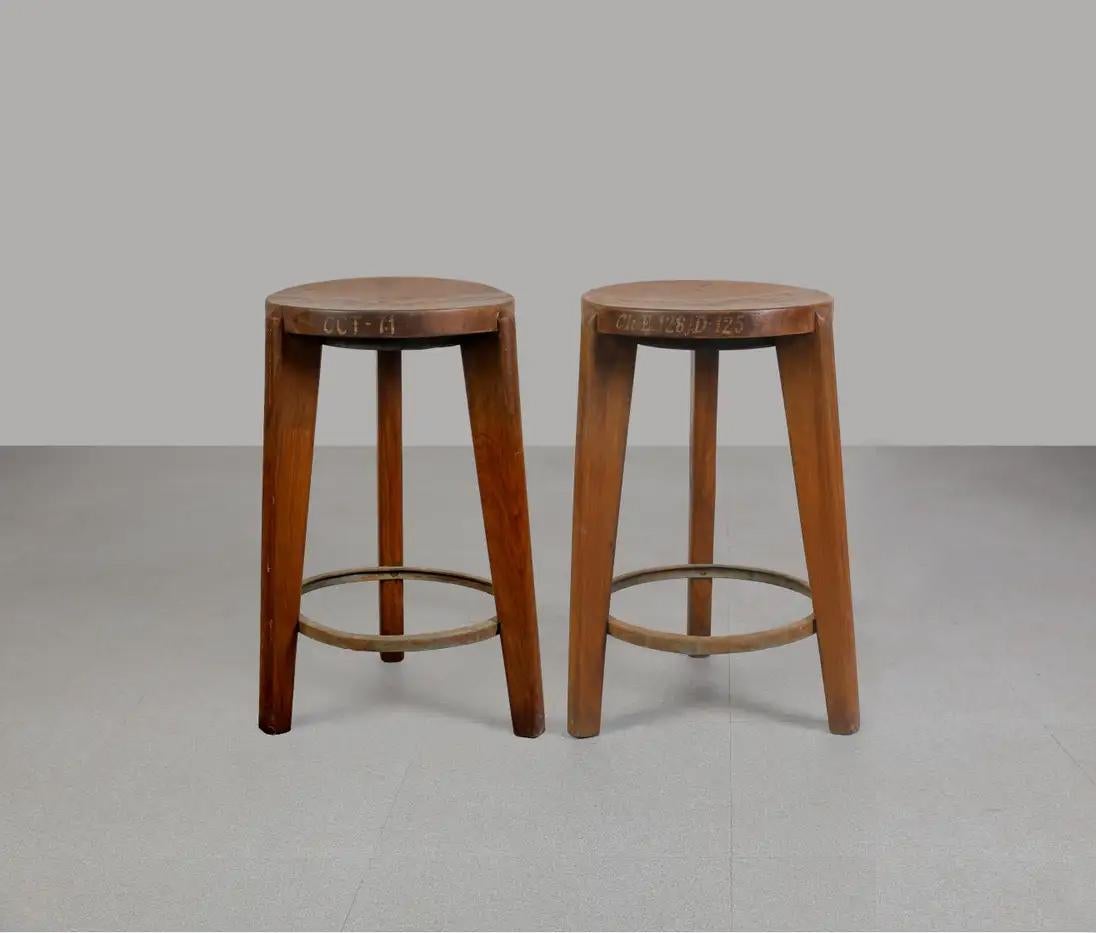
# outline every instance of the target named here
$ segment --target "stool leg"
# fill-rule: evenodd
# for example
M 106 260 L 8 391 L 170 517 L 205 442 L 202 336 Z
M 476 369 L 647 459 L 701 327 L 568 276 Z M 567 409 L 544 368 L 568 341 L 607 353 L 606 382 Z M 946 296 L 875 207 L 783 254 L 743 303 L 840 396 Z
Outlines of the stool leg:
M 267 321 L 263 478 L 259 728 L 270 734 L 286 733 L 291 726 L 296 649 L 321 352 L 319 340 L 283 333 L 281 318 L 271 315 Z
M 711 563 L 714 559 L 714 524 L 716 485 L 716 423 L 719 350 L 706 348 L 693 351 L 690 452 L 689 563 Z M 707 636 L 711 634 L 712 584 L 711 579 L 689 579 L 688 587 L 687 632 L 691 635 Z M 700 653 L 692 657 L 707 657 Z
M 524 737 L 536 737 L 544 731 L 544 710 L 520 407 L 515 325 L 512 313 L 500 315 L 498 332 L 469 338 L 461 345 L 468 406 L 488 552 L 514 733 Z
M 850 578 L 831 313 L 818 314 L 814 333 L 777 339 L 776 346 L 785 405 L 807 567 L 813 597 L 823 681 L 830 731 L 836 734 L 851 734 L 859 729 L 859 705 Z
M 595 312 L 584 310 L 581 337 L 573 508 L 569 664 L 568 731 L 577 738 L 595 736 L 600 730 L 607 628 L 628 425 L 637 346 L 632 340 L 597 333 Z
M 402 407 L 402 355 L 398 350 L 377 352 L 377 451 L 378 553 L 380 566 L 398 566 L 403 564 Z M 388 580 L 379 582 L 379 630 L 382 635 L 401 635 L 404 631 L 404 589 L 402 580 Z M 403 661 L 404 651 L 380 652 L 381 660 L 385 662 Z

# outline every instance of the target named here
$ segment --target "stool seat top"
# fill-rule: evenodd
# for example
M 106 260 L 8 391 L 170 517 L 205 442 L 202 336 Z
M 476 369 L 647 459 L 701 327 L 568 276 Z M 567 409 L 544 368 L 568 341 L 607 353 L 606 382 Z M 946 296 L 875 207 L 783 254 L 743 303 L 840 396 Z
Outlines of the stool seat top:
M 290 287 L 269 296 L 266 301 L 267 312 L 281 315 L 288 332 L 344 339 L 410 339 L 454 336 L 497 331 L 499 314 L 513 310 L 513 297 L 507 293 L 484 284 L 453 279 L 421 277 L 371 277 L 323 281 Z
M 593 289 L 583 296 L 583 306 L 596 312 L 598 332 L 664 339 L 713 339 L 762 338 L 807 333 L 814 330 L 816 313 L 829 311 L 834 303 L 832 297 L 821 291 L 769 283 L 716 280 L 664 280 L 616 284 Z

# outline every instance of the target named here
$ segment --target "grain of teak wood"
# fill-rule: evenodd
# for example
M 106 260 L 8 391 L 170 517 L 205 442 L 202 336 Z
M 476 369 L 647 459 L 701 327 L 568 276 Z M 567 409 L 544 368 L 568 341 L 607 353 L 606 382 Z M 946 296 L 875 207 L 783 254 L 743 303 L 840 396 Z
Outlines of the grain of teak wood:
M 377 459 L 378 563 L 383 566 L 397 566 L 403 564 L 402 394 L 402 359 L 400 350 L 384 350 L 377 353 Z M 402 635 L 404 631 L 404 586 L 402 580 L 379 581 L 379 630 L 383 635 Z M 403 660 L 403 652 L 381 652 L 381 661 L 398 662 Z
M 690 499 L 689 526 L 689 562 L 696 564 L 710 563 L 714 560 L 717 436 L 716 424 L 719 350 L 704 348 L 691 351 L 693 358 L 691 408 L 689 493 Z M 687 630 L 690 635 L 711 636 L 712 581 L 708 579 L 691 579 L 688 583 Z
M 487 285 L 448 279 L 395 277 L 378 277 L 328 281 L 290 287 L 267 298 L 267 311 L 283 316 L 285 332 L 324 337 L 333 340 L 388 340 L 456 337 L 497 331 L 499 314 L 514 310 L 513 296 Z
M 596 289 L 583 295 L 573 511 L 568 718 L 568 730 L 577 737 L 597 735 L 601 727 L 606 638 L 609 633 L 638 645 L 699 655 L 754 650 L 817 635 L 829 726 L 834 733 L 855 732 L 860 722 L 833 346 L 833 300 L 817 290 L 765 283 L 710 280 L 628 282 Z M 759 569 L 713 564 L 716 418 L 719 351 L 776 347 L 784 398 L 813 608 L 812 615 L 779 628 L 731 636 L 711 636 L 711 577 L 727 576 L 771 582 L 793 578 Z M 689 564 L 624 575 L 629 581 L 688 576 L 687 636 L 651 630 L 610 618 L 609 610 L 626 445 L 637 345 L 692 350 L 694 355 L 690 456 Z
M 267 298 L 267 384 L 264 435 L 262 579 L 260 658 L 260 728 L 275 734 L 291 727 L 297 636 L 302 633 L 333 646 L 380 651 L 383 660 L 401 661 L 405 653 L 468 644 L 494 634 L 494 621 L 436 633 L 403 634 L 403 579 L 426 579 L 482 588 L 484 582 L 464 574 L 404 566 L 402 447 L 402 352 L 438 346 L 459 345 L 462 357 L 493 592 L 514 733 L 532 738 L 544 731 L 544 715 L 519 394 L 513 297 L 488 285 L 449 279 L 392 277 L 349 279 L 295 286 Z M 368 637 L 339 631 L 311 620 L 301 621 L 300 603 L 321 349 L 325 345 L 378 351 L 378 555 L 382 568 L 328 575 L 323 585 L 379 579 L 379 635 Z

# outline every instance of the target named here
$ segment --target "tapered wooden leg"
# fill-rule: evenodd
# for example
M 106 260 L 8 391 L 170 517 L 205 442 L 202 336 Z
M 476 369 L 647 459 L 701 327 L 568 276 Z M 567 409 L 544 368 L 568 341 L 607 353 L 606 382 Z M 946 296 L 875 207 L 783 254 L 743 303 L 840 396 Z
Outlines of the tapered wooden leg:
M 830 732 L 849 735 L 859 729 L 859 706 L 855 648 L 833 342 L 832 312 L 818 313 L 814 333 L 778 339 L 776 344 L 795 476 L 804 547 L 813 600 Z
M 600 728 L 607 628 L 628 425 L 637 345 L 626 338 L 597 334 L 595 312 L 584 307 L 582 324 L 574 485 L 570 611 L 568 730 L 575 738 L 598 735 Z
M 281 318 L 272 315 L 267 317 L 262 523 L 259 728 L 270 734 L 286 733 L 291 726 L 296 649 L 321 353 L 321 343 L 314 338 L 283 333 Z
M 514 317 L 512 313 L 500 315 L 498 332 L 469 338 L 461 346 L 471 428 L 486 537 L 514 734 L 534 738 L 544 732 L 545 722 L 522 432 Z
M 377 406 L 378 550 L 380 566 L 400 566 L 403 562 L 402 405 L 402 355 L 398 350 L 377 352 Z M 388 580 L 379 582 L 379 630 L 382 635 L 402 635 L 404 631 L 404 589 L 402 580 Z M 404 652 L 380 652 L 381 661 L 398 662 L 403 660 Z
M 711 563 L 714 559 L 714 527 L 716 484 L 716 435 L 719 350 L 706 348 L 693 351 L 690 452 L 689 563 Z M 689 635 L 711 635 L 712 583 L 711 579 L 689 579 L 688 584 L 687 630 Z M 699 658 L 707 655 L 692 655 Z

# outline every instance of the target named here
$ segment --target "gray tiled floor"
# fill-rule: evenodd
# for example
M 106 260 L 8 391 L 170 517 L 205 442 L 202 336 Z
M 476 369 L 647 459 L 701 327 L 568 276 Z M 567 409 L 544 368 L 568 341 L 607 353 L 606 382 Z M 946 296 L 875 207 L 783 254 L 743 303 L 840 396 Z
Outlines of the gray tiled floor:
M 272 739 L 255 729 L 258 495 L 257 450 L 0 450 L 0 926 L 8 928 L 727 928 L 1093 928 L 1096 914 L 1096 449 L 856 449 L 846 459 L 864 717 L 860 734 L 843 739 L 826 733 L 816 653 L 810 641 L 768 652 L 695 661 L 610 642 L 602 737 L 578 743 L 564 733 L 571 451 L 529 451 L 549 731 L 536 742 L 511 737 L 497 642 L 410 657 L 400 666 L 302 641 L 294 732 Z M 803 572 L 789 462 L 780 449 L 721 450 L 718 558 Z M 484 573 L 487 569 L 469 451 L 416 449 L 407 456 L 408 561 Z M 648 448 L 629 452 L 618 569 L 681 561 L 684 557 L 686 452 Z M 373 562 L 372 452 L 325 449 L 318 454 L 307 567 L 317 570 Z M 717 628 L 741 630 L 794 617 L 800 596 L 731 581 L 716 585 Z M 483 595 L 420 583 L 408 587 L 409 626 L 422 631 L 481 616 Z M 685 584 L 668 582 L 618 594 L 618 615 L 658 627 L 681 625 Z M 346 628 L 375 626 L 373 588 L 349 587 L 309 595 L 311 614 Z

